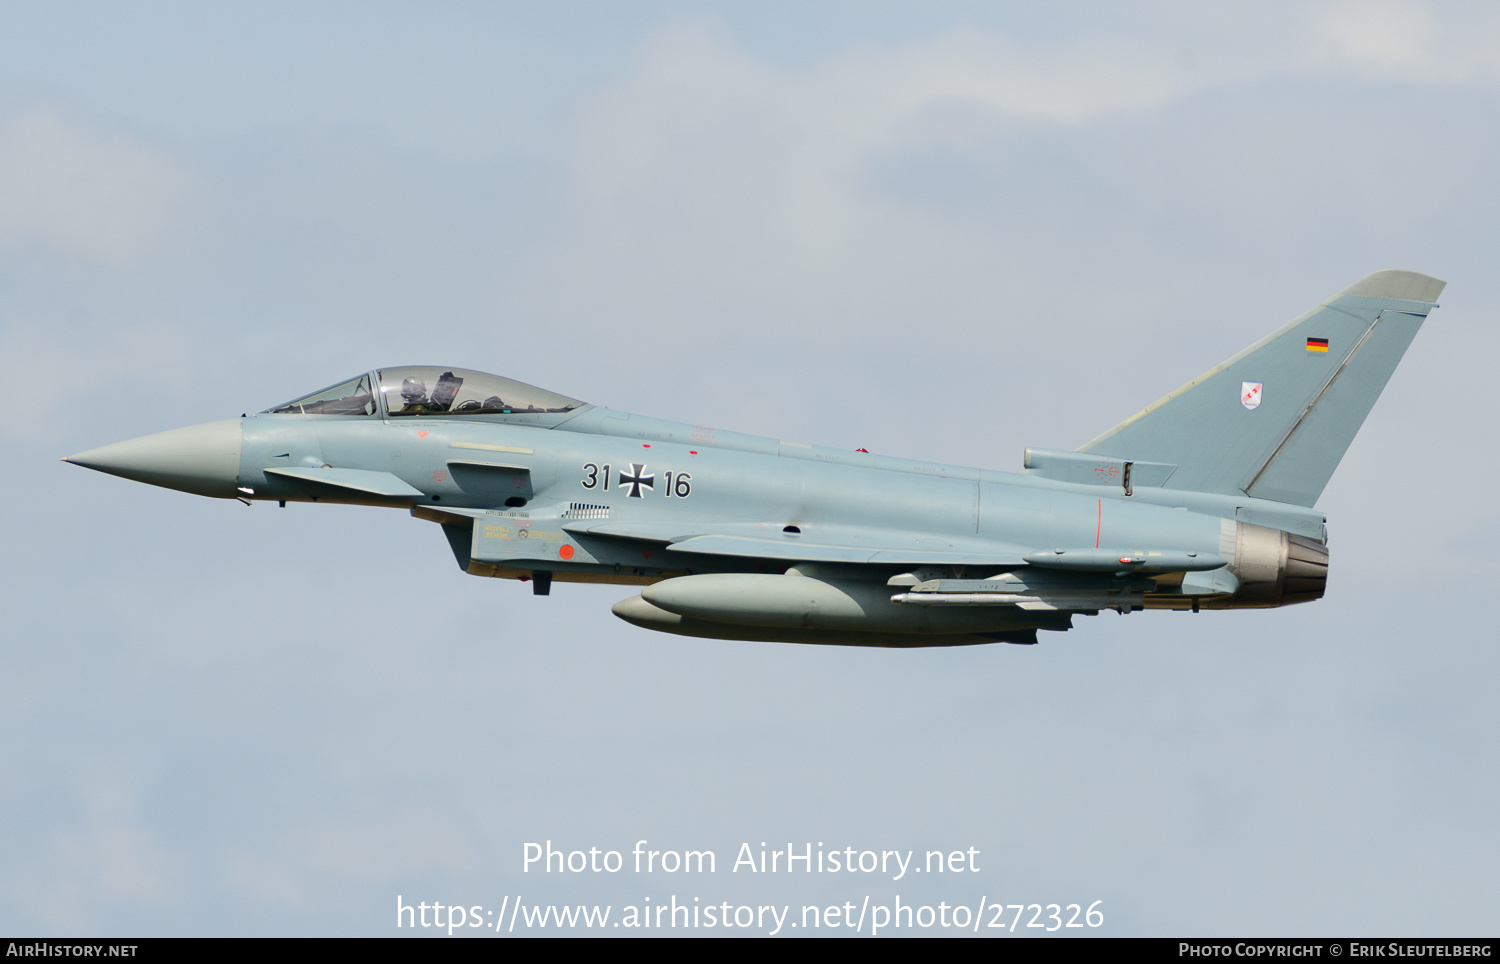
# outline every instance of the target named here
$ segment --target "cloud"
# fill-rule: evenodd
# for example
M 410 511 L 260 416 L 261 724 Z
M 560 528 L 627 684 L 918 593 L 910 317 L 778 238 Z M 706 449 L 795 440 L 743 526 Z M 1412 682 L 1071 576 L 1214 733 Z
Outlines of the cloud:
M 169 155 L 125 136 L 88 130 L 54 111 L 35 110 L 12 117 L 0 125 L 0 254 L 37 249 L 71 260 L 114 269 L 129 269 L 157 255 L 190 227 L 199 190 L 193 178 Z
M 574 164 L 580 186 L 593 200 L 625 202 L 666 189 L 707 225 L 732 219 L 741 229 L 749 222 L 783 236 L 805 255 L 825 254 L 848 235 L 860 167 L 872 154 L 929 134 L 913 123 L 931 112 L 957 109 L 1012 121 L 1076 125 L 1115 113 L 1144 111 L 1165 103 L 1188 87 L 1187 76 L 1128 41 L 1098 35 L 1047 46 L 1024 46 L 992 31 L 964 27 L 905 45 L 859 44 L 800 71 L 753 59 L 710 27 L 680 24 L 662 31 L 645 47 L 634 70 L 596 101 L 583 124 Z
M 652 341 L 657 363 L 688 382 L 735 356 L 746 370 L 773 364 L 790 380 L 836 389 L 821 356 L 831 350 L 847 361 L 910 334 L 914 318 L 966 318 L 1027 281 L 1027 250 L 1038 248 L 1029 226 L 1057 235 L 1056 209 L 1039 203 L 1059 180 L 1043 170 L 1040 184 L 1019 166 L 1037 163 L 1007 139 L 1077 138 L 1126 117 L 1155 113 L 1201 83 L 1143 42 L 1105 33 L 1044 43 L 1022 43 L 993 30 L 965 26 L 906 42 L 848 44 L 800 68 L 759 57 L 712 26 L 681 23 L 665 27 L 643 45 L 627 69 L 579 110 L 561 161 L 556 215 L 505 266 L 501 311 L 579 329 L 580 319 L 601 319 L 596 336 L 613 344 L 644 336 Z M 943 191 L 964 177 L 994 178 L 1000 211 L 974 219 L 972 199 L 953 206 L 923 193 L 934 183 Z M 631 386 L 631 395 L 601 393 L 591 399 L 670 415 L 677 412 Z M 755 391 L 756 420 L 733 423 L 754 431 L 775 432 L 768 409 L 782 403 Z M 907 170 L 930 161 L 958 169 L 958 177 Z M 596 387 L 608 372 L 586 373 Z M 980 292 L 963 284 L 978 277 Z M 693 391 L 678 381 L 674 394 Z
M 1428 84 L 1491 83 L 1500 78 L 1500 18 L 1491 6 L 1436 6 L 1416 0 L 1375 0 L 1371 2 L 1340 0 L 1317 9 L 1309 20 L 1310 57 L 1350 66 L 1366 74 Z

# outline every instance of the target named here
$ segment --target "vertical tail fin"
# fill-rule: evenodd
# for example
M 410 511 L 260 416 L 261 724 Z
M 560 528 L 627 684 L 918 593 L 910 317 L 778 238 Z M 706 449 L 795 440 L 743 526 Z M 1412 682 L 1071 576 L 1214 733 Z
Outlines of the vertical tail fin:
M 1165 484 L 1172 488 L 1250 496 L 1312 507 L 1446 283 L 1411 271 L 1383 270 L 1369 276 L 1076 450 L 1090 454 L 1178 465 Z

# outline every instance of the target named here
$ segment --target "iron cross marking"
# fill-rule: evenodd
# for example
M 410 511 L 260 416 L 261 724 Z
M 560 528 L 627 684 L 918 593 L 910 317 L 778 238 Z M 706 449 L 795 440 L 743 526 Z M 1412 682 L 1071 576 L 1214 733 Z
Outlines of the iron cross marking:
M 654 490 L 654 474 L 648 475 L 644 474 L 647 465 L 631 463 L 631 474 L 622 473 L 619 480 L 621 486 L 630 486 L 629 497 L 642 498 L 641 487 Z

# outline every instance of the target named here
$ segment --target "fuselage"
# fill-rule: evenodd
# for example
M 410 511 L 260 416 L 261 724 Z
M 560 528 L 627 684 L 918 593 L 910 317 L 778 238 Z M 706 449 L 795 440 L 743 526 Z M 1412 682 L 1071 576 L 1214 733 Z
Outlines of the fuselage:
M 297 480 L 266 473 L 266 469 L 297 465 L 364 468 L 390 473 L 421 492 L 420 505 L 502 511 L 515 518 L 534 517 L 542 507 L 588 503 L 607 508 L 609 521 L 681 525 L 685 534 L 701 522 L 706 532 L 727 524 L 763 525 L 777 536 L 812 541 L 822 530 L 902 531 L 943 551 L 980 553 L 998 547 L 1149 546 L 1153 549 L 1218 551 L 1221 525 L 1218 515 L 1153 502 L 1142 488 L 1129 497 L 1111 487 L 1068 485 L 1025 475 L 838 450 L 641 417 L 592 406 L 551 428 L 434 418 L 360 421 L 323 416 L 259 415 L 242 419 L 244 437 L 239 474 L 220 494 L 233 498 L 240 487 L 254 490 L 251 499 L 409 505 L 406 500 L 312 490 Z M 528 469 L 529 483 L 464 472 L 453 461 L 517 464 Z
M 502 377 L 458 368 L 407 366 L 368 372 L 253 416 L 168 431 L 80 453 L 67 461 L 147 483 L 244 502 L 340 502 L 396 507 L 440 526 L 460 566 L 470 574 L 532 581 L 534 593 L 547 596 L 554 580 L 644 584 L 639 596 L 616 603 L 615 614 L 645 628 L 692 636 L 893 646 L 1036 641 L 1037 629 L 1069 629 L 1073 615 L 1152 608 L 1187 610 L 1272 607 L 1319 599 L 1327 580 L 1326 520 L 1315 503 L 1445 284 L 1417 271 L 1376 271 L 1074 450 L 1027 449 L 1021 474 L 916 461 L 758 437 L 613 411 Z
M 442 526 L 460 566 L 471 574 L 539 581 L 594 581 L 644 585 L 673 581 L 620 615 L 646 626 L 660 603 L 673 607 L 667 631 L 749 625 L 782 633 L 1000 634 L 1067 627 L 1070 613 L 1147 608 L 1189 609 L 1276 605 L 1302 600 L 1284 591 L 1289 539 L 1322 544 L 1323 518 L 1313 510 L 1130 483 L 1105 465 L 1086 482 L 1060 481 L 1041 472 L 1009 473 L 831 449 L 634 415 L 558 397 L 525 410 L 471 407 L 463 412 L 441 410 L 403 380 L 421 405 L 393 402 L 398 370 L 386 370 L 266 412 L 117 443 L 69 459 L 92 468 L 204 495 L 253 502 L 337 502 L 401 508 Z M 789 602 L 779 598 L 790 584 L 801 594 Z M 810 581 L 756 580 L 788 574 Z

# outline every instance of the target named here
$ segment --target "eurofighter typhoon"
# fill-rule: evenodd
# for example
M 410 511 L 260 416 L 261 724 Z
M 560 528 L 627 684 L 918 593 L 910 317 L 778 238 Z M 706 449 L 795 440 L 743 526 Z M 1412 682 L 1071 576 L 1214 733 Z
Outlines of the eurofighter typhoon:
M 636 627 L 708 638 L 901 647 L 1037 641 L 1038 630 L 1069 630 L 1075 616 L 1157 609 L 1188 611 L 1274 607 L 1315 600 L 1324 594 L 1328 563 L 1326 519 L 1314 504 L 1445 284 L 1417 272 L 1377 271 L 1074 451 L 1028 448 L 1018 475 L 780 441 L 614 411 L 491 374 L 441 366 L 394 367 L 369 372 L 258 414 L 181 428 L 96 448 L 65 460 L 109 474 L 205 496 L 245 501 L 350 503 L 397 508 L 440 527 L 461 569 L 473 575 L 520 580 L 545 597 L 557 582 L 606 582 L 642 587 L 612 611 Z

